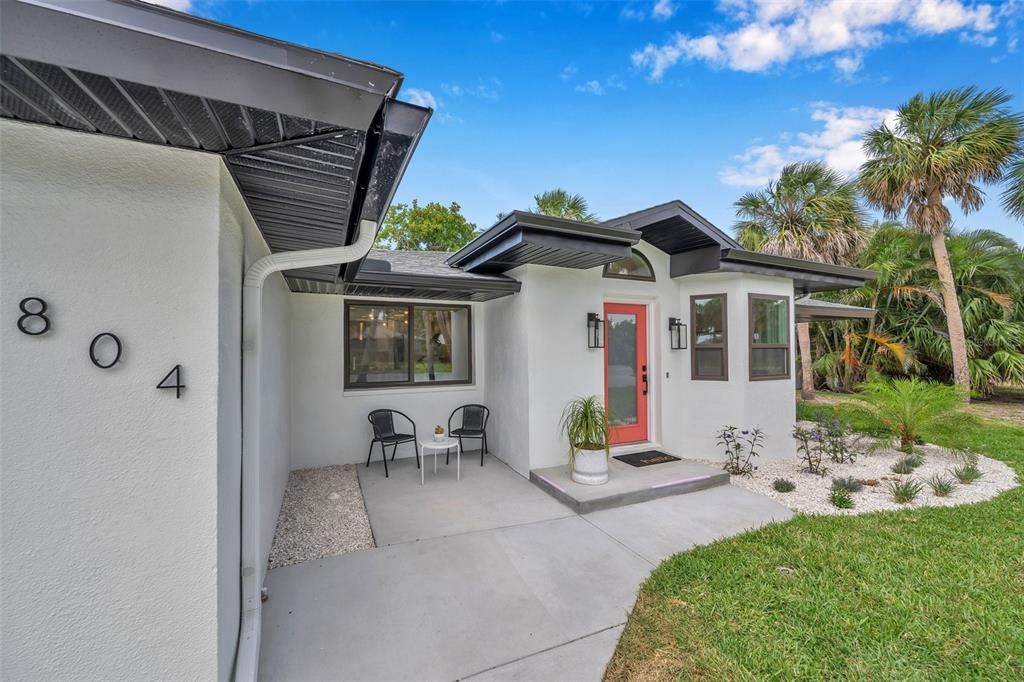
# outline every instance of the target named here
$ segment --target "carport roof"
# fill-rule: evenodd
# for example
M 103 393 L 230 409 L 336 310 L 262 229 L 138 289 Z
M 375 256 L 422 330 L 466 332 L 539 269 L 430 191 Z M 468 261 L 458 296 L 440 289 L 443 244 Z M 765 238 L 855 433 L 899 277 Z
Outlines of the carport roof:
M 360 219 L 380 223 L 432 111 L 395 100 L 403 76 L 393 69 L 272 39 L 135 0 L 111 0 L 87 3 L 71 0 L 4 0 L 0 25 L 0 115 L 7 118 L 222 155 L 272 252 L 346 245 L 356 240 Z M 289 282 L 302 276 L 290 273 Z

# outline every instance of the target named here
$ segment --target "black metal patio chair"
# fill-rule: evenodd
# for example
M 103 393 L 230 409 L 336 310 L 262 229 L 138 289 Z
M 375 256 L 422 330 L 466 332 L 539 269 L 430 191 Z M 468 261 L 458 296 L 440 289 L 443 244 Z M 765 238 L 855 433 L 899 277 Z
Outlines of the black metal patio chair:
M 459 439 L 459 446 L 461 451 L 463 438 L 480 439 L 482 442 L 480 466 L 484 465 L 484 455 L 488 453 L 486 429 L 486 425 L 489 418 L 489 410 L 486 406 L 478 404 L 467 404 L 456 408 L 451 414 L 448 421 L 448 434 Z M 461 427 L 452 430 L 452 421 L 455 415 L 461 411 Z
M 368 420 L 372 425 L 374 436 L 370 444 L 366 466 L 370 465 L 374 443 L 380 442 L 385 471 L 385 476 L 389 477 L 385 446 L 393 444 L 393 450 L 391 458 L 393 460 L 400 444 L 408 442 L 414 443 L 417 467 L 420 468 L 419 453 L 417 444 L 416 427 L 412 419 L 398 410 L 386 409 L 378 409 L 368 413 Z M 395 432 L 394 414 L 400 415 L 412 426 L 413 434 Z

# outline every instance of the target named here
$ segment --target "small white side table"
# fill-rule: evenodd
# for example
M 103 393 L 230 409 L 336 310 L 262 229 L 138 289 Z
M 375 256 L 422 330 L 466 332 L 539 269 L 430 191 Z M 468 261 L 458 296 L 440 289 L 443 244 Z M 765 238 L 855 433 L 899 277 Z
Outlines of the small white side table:
M 421 449 L 420 456 L 421 485 L 424 485 L 425 457 L 428 453 L 433 452 L 434 458 L 434 471 L 436 474 L 437 468 L 437 454 L 440 452 L 449 452 L 451 448 L 455 447 L 457 458 L 457 480 L 461 480 L 461 448 L 457 439 L 447 438 L 441 441 L 436 441 L 432 440 L 420 442 Z

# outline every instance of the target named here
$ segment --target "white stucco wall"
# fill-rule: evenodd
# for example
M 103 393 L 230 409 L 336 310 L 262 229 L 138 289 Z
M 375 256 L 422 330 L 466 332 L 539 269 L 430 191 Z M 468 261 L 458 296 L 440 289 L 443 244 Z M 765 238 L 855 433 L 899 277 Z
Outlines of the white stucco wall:
M 229 674 L 238 631 L 238 470 L 240 439 L 240 288 L 243 259 L 252 260 L 266 249 L 219 157 L 0 120 L 0 320 L 0 529 L 0 609 L 3 615 L 0 674 L 5 679 L 225 679 Z M 287 295 L 280 278 L 268 284 L 268 374 L 280 392 L 272 404 L 286 404 Z M 265 450 L 279 457 L 267 478 L 268 500 L 279 503 L 286 473 L 287 416 L 269 412 Z M 18 302 L 28 295 L 48 300 L 53 327 L 45 336 L 31 337 L 17 331 Z M 117 333 L 125 346 L 122 361 L 111 370 L 96 369 L 87 358 L 90 339 L 102 330 Z M 187 388 L 180 400 L 154 386 L 175 364 L 182 364 Z
M 796 418 L 795 396 L 792 375 L 795 357 L 795 328 L 790 327 L 790 379 L 751 381 L 749 377 L 749 333 L 748 294 L 755 293 L 788 296 L 790 300 L 790 321 L 794 321 L 792 280 L 748 274 L 712 273 L 677 278 L 683 319 L 690 325 L 689 300 L 692 295 L 725 293 L 727 297 L 727 318 L 728 381 L 691 380 L 690 351 L 681 352 L 681 402 L 669 421 L 680 426 L 666 442 L 666 446 L 686 456 L 716 459 L 725 459 L 716 443 L 718 429 L 729 424 L 744 429 L 759 427 L 765 432 L 765 446 L 761 456 L 766 459 L 792 456 L 795 446 L 791 434 Z
M 474 384 L 462 386 L 450 386 L 345 390 L 343 381 L 344 353 L 344 301 L 349 300 L 371 300 L 319 294 L 290 294 L 291 336 L 289 341 L 291 401 L 291 468 L 300 469 L 339 464 L 365 462 L 372 432 L 366 415 L 375 408 L 397 409 L 409 415 L 415 421 L 420 438 L 428 438 L 437 424 L 446 425 L 451 410 L 462 404 L 483 402 L 486 370 L 482 359 L 487 340 L 484 307 L 473 303 Z M 399 447 L 398 457 L 414 456 L 413 446 L 406 444 Z M 375 451 L 375 458 L 380 459 L 379 445 Z
M 602 269 L 579 270 L 529 265 L 509 273 L 523 283 L 521 294 L 485 304 L 495 348 L 486 355 L 488 371 L 487 400 L 503 427 L 493 441 L 502 445 L 493 449 L 521 473 L 567 462 L 567 445 L 557 426 L 565 403 L 577 395 L 604 395 L 603 350 L 586 348 L 586 312 L 602 312 L 605 302 L 639 303 L 648 306 L 649 439 L 652 444 L 686 457 L 719 458 L 715 434 L 719 427 L 732 423 L 742 428 L 761 426 L 766 432 L 765 457 L 792 455 L 793 444 L 789 434 L 796 416 L 792 380 L 752 381 L 748 380 L 747 295 L 752 292 L 792 296 L 792 283 L 788 279 L 724 273 L 671 279 L 669 275 L 669 256 L 642 241 L 637 247 L 655 267 L 656 283 L 602 278 Z M 690 350 L 670 350 L 667 325 L 668 317 L 681 318 L 689 327 L 689 296 L 700 293 L 726 293 L 728 297 L 730 375 L 728 382 L 694 381 L 690 379 Z M 525 443 L 511 450 L 505 443 Z M 518 372 L 506 369 L 514 360 Z
M 215 157 L 6 121 L 0 122 L 2 161 L 0 216 L 0 360 L 0 446 L 2 462 L 3 674 L 4 679 L 72 679 L 213 678 L 217 676 L 217 625 L 218 205 L 220 160 Z M 46 336 L 30 337 L 15 329 L 20 299 L 38 295 L 49 302 L 53 328 Z M 123 340 L 122 361 L 109 371 L 93 367 L 87 354 L 91 337 L 108 329 Z M 181 401 L 154 386 L 177 362 L 183 365 L 188 387 Z

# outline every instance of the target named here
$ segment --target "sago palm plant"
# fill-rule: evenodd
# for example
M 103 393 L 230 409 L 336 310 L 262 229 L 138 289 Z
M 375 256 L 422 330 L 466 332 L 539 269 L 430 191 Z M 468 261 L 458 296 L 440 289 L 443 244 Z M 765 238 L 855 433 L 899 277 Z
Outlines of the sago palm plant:
M 909 453 L 923 428 L 956 406 L 961 399 L 960 389 L 912 377 L 903 379 L 875 379 L 867 382 L 860 387 L 862 394 L 885 424 L 895 430 L 900 439 L 900 450 Z

